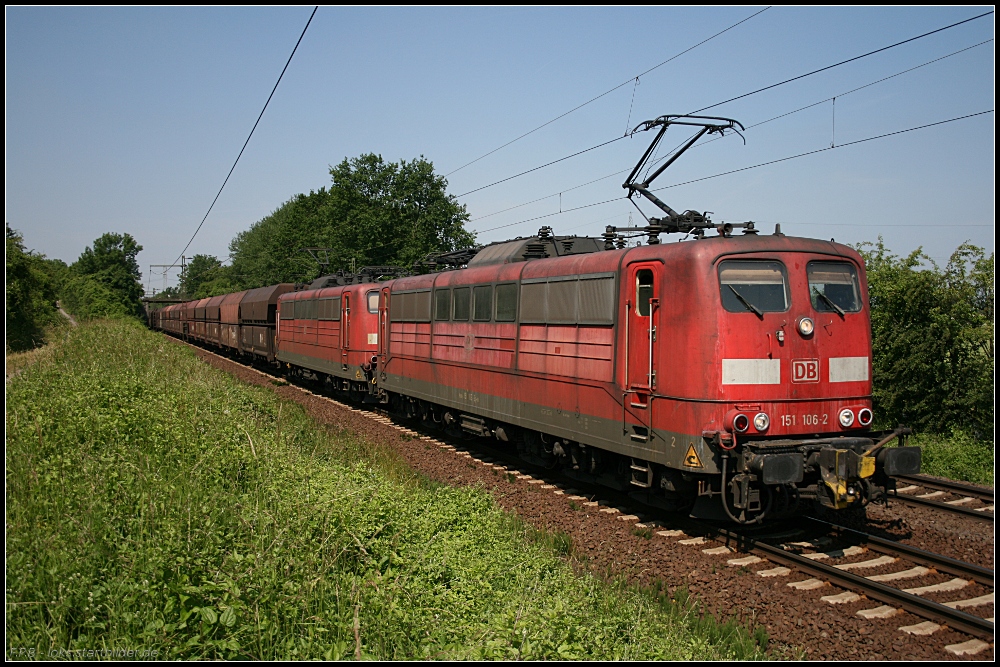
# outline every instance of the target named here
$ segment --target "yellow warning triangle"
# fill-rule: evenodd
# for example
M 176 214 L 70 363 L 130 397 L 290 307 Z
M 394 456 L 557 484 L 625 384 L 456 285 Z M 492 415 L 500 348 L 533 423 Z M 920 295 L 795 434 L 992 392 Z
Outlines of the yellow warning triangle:
M 690 444 L 685 456 L 683 465 L 687 467 L 698 468 L 702 468 L 704 467 L 692 443 Z

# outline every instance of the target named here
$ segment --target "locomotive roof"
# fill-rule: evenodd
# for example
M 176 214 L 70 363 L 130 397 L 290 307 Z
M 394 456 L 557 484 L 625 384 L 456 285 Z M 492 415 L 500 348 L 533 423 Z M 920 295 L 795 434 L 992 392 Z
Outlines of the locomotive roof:
M 498 264 L 504 264 L 548 257 L 560 257 L 570 255 L 587 254 L 604 251 L 603 240 L 592 237 L 566 236 L 557 237 L 547 236 L 536 236 L 488 245 L 477 253 L 468 263 L 469 268 Z
M 711 263 L 724 255 L 751 252 L 803 252 L 844 257 L 864 266 L 860 255 L 849 246 L 819 239 L 787 236 L 777 231 L 773 234 L 748 233 L 710 236 L 700 238 L 666 239 L 662 242 L 642 246 L 611 248 L 612 243 L 624 243 L 623 239 L 580 236 L 554 236 L 549 227 L 543 227 L 536 236 L 493 243 L 481 248 L 470 248 L 457 254 L 466 253 L 467 261 L 463 270 L 478 274 L 476 270 L 538 260 L 548 260 L 528 270 L 521 278 L 556 271 L 568 274 L 615 270 L 619 258 L 626 253 L 630 260 L 698 258 Z M 260 301 L 275 303 L 280 294 L 291 292 L 284 299 L 315 298 L 337 294 L 336 288 L 354 284 L 376 284 L 405 271 L 397 267 L 363 267 L 357 274 L 339 273 L 321 277 L 309 285 L 275 285 L 242 292 L 244 304 Z M 433 276 L 440 275 L 438 270 L 428 274 L 397 278 L 396 289 L 422 288 L 430 277 L 430 284 L 438 282 Z M 449 262 L 460 266 L 464 259 Z M 296 297 L 300 292 L 314 293 Z
M 798 252 L 838 256 L 860 261 L 860 255 L 851 247 L 831 240 L 827 241 L 819 239 L 770 234 L 740 234 L 726 237 L 720 235 L 697 240 L 641 246 L 627 251 L 641 257 L 686 254 L 712 261 L 725 255 L 752 252 Z
M 699 239 L 681 239 L 650 245 L 619 249 L 629 253 L 664 255 L 683 253 L 703 256 L 710 254 L 720 255 L 732 252 L 784 252 L 795 251 L 837 255 L 857 259 L 857 253 L 848 246 L 834 242 L 810 238 L 789 236 L 777 234 L 741 234 L 710 236 Z M 611 252 L 607 247 L 604 239 L 593 237 L 561 236 L 542 235 L 491 244 L 479 251 L 467 264 L 468 268 L 585 254 Z
M 664 243 L 619 249 L 584 252 L 546 258 L 518 258 L 516 253 L 534 239 L 522 239 L 493 246 L 500 248 L 488 261 L 481 263 L 470 261 L 467 269 L 407 277 L 393 281 L 393 291 L 428 288 L 434 285 L 444 286 L 484 281 L 528 279 L 561 275 L 578 275 L 617 271 L 623 261 L 658 261 L 709 266 L 728 255 L 738 255 L 746 253 L 803 253 L 813 255 L 823 255 L 848 259 L 863 267 L 863 262 L 858 252 L 846 245 L 824 240 L 781 235 L 742 234 L 730 236 L 716 236 L 671 243 Z

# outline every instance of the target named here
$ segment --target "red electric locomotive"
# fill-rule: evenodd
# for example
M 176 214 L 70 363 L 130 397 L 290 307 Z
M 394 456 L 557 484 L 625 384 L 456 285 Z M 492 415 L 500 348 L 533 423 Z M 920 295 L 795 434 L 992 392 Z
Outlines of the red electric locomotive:
M 331 382 L 337 391 L 351 393 L 358 398 L 371 400 L 376 395 L 372 362 L 377 351 L 378 339 L 379 286 L 373 281 L 381 269 L 391 275 L 394 270 L 390 267 L 368 267 L 356 276 L 329 276 L 318 279 L 307 289 L 285 294 L 279 300 L 276 358 L 289 370 L 299 373 L 304 371 Z
M 905 432 L 871 433 L 871 337 L 864 264 L 858 252 L 838 243 L 758 233 L 753 224 L 717 225 L 697 211 L 676 212 L 650 193 L 648 184 L 704 133 L 721 133 L 739 124 L 727 118 L 662 117 L 636 128 L 661 130 L 624 186 L 644 196 L 667 213 L 640 229 L 608 229 L 603 239 L 552 236 L 546 227 L 535 237 L 487 246 L 467 261 L 467 268 L 393 280 L 382 285 L 377 381 L 382 397 L 413 417 L 515 444 L 523 458 L 565 471 L 567 475 L 636 491 L 648 502 L 674 507 L 691 505 L 701 516 L 723 515 L 736 522 L 751 523 L 792 510 L 804 496 L 833 509 L 860 507 L 883 494 L 893 475 L 919 473 L 919 448 L 883 446 Z M 671 124 L 700 126 L 702 130 L 642 184 L 634 179 Z M 621 231 L 648 234 L 649 245 L 625 249 Z M 659 235 L 675 231 L 695 237 L 684 243 L 660 244 Z
M 647 501 L 678 507 L 698 498 L 700 515 L 717 508 L 744 524 L 791 507 L 803 493 L 832 508 L 858 507 L 879 495 L 891 475 L 919 472 L 919 449 L 879 448 L 871 429 L 871 343 L 864 265 L 856 250 L 832 242 L 758 234 L 751 226 L 741 234 L 624 249 L 598 250 L 599 239 L 542 235 L 487 247 L 460 270 L 398 279 L 382 285 L 377 380 L 384 397 L 410 416 L 515 444 L 524 459 L 565 470 L 568 475 L 642 493 Z

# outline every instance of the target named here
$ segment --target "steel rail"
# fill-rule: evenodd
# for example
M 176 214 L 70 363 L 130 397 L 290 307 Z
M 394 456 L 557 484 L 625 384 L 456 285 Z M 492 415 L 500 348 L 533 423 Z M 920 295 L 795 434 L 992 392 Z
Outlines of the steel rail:
M 921 565 L 930 566 L 942 572 L 965 578 L 969 578 L 979 583 L 992 588 L 994 584 L 994 570 L 890 540 L 882 538 L 849 528 L 811 517 L 803 517 L 809 521 L 818 524 L 842 537 L 859 544 L 864 544 L 876 552 L 902 557 Z
M 824 578 L 842 588 L 863 594 L 869 598 L 874 599 L 974 636 L 993 639 L 994 635 L 994 623 L 978 617 L 884 584 L 804 557 L 786 550 L 722 528 L 710 528 L 699 524 L 702 530 L 707 530 L 727 542 L 733 541 L 744 551 L 765 557 L 773 562 L 793 568 L 807 574 Z
M 894 479 L 927 488 L 973 497 L 986 502 L 994 502 L 995 495 L 993 489 L 988 489 L 953 480 L 944 480 L 918 474 L 916 475 L 894 475 Z
M 994 522 L 994 516 L 992 513 L 959 506 L 929 499 L 909 496 L 904 494 L 893 493 L 889 498 L 911 505 L 928 507 L 983 521 Z

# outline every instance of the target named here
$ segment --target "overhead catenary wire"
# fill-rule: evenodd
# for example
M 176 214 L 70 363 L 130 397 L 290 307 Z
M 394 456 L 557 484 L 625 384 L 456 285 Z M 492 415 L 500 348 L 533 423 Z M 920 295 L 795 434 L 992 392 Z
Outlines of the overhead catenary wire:
M 843 97 L 867 88 L 962 53 L 994 41 L 992 38 L 917 65 L 854 88 L 764 120 L 746 126 L 747 130 L 755 128 L 828 102 L 837 97 Z M 557 196 L 560 192 L 556 192 L 497 211 L 473 218 L 470 222 L 481 220 L 550 198 Z M 561 189 L 561 193 L 569 192 L 618 175 L 628 173 L 630 169 L 626 168 L 571 187 Z M 650 163 L 650 169 L 654 168 L 657 164 L 673 155 L 675 151 L 689 141 L 689 137 L 682 141 L 674 148 Z M 692 147 L 697 148 L 731 136 L 727 135 L 710 138 Z
M 904 74 L 909 73 L 924 67 L 994 41 L 992 38 L 945 55 L 868 83 L 809 104 L 756 123 L 751 124 L 746 126 L 746 130 L 756 128 L 771 122 L 832 101 L 839 97 L 843 97 Z M 692 148 L 697 148 L 731 136 L 720 136 L 703 141 Z M 650 165 L 655 166 L 658 162 L 668 158 L 681 146 L 688 140 L 686 140 Z
M 695 114 L 740 99 L 744 98 L 844 65 L 932 35 L 987 16 L 995 12 L 990 11 L 895 43 L 788 79 L 758 89 L 702 108 L 688 113 Z M 617 137 L 535 167 L 471 190 L 456 196 L 461 198 L 547 167 L 611 144 L 625 137 Z
M 616 142 L 627 137 L 621 136 L 610 140 L 575 153 L 563 157 L 550 162 L 524 171 L 456 196 L 458 198 L 468 195 L 493 186 L 533 172 L 588 152 Z
M 652 191 L 659 191 L 725 176 L 833 150 L 838 150 L 851 146 L 927 128 L 938 126 L 995 112 L 991 109 L 892 132 L 882 134 L 833 146 L 829 146 L 814 150 L 708 176 L 652 189 Z M 563 214 L 610 203 L 623 201 L 621 197 L 613 198 L 534 217 L 475 232 L 479 234 L 489 232 Z M 955 225 L 959 226 L 980 226 L 978 225 Z M 910 227 L 919 225 L 898 225 Z
M 991 38 L 940 57 L 860 86 L 799 108 L 751 125 L 747 125 L 747 129 L 758 127 L 776 120 L 819 105 L 832 100 L 838 97 L 843 97 L 853 93 L 932 64 L 994 41 L 993 37 Z M 714 138 L 703 143 L 707 144 L 718 139 Z
M 978 15 L 895 43 L 812 71 L 807 73 L 790 78 L 783 81 L 760 88 L 696 110 L 688 113 L 695 114 L 753 95 L 841 66 L 929 36 L 993 14 L 992 10 Z
M 315 6 L 278 78 L 259 115 L 223 183 L 194 233 L 173 263 L 176 264 L 186 252 L 204 224 L 219 198 L 255 131 L 275 92 L 289 66 L 319 7 Z
M 494 149 L 444 175 L 447 177 L 497 152 L 559 120 L 621 88 L 647 74 L 714 39 L 759 15 L 771 7 L 769 6 L 718 32 L 685 50 L 678 53 L 650 68 L 577 106 Z
M 469 222 L 473 222 L 495 216 L 528 205 L 549 199 L 558 195 L 578 189 L 620 174 L 627 173 L 629 169 L 620 170 L 578 185 L 563 189 L 557 192 L 528 201 L 500 210 L 471 219 Z
M 651 191 L 659 191 L 711 179 L 799 158 L 823 152 L 842 148 L 905 133 L 992 113 L 993 109 L 988 110 L 936 122 L 896 131 L 862 139 L 830 146 L 745 167 L 691 180 L 651 189 Z
M 871 222 L 855 223 L 810 222 L 796 221 L 777 221 L 777 224 L 786 225 L 812 225 L 833 226 L 868 227 L 872 226 Z M 895 227 L 918 228 L 922 227 L 931 228 L 936 228 L 942 226 L 936 223 L 925 224 L 907 223 L 893 224 L 895 223 L 880 223 L 877 227 Z M 958 223 L 956 224 L 948 223 L 948 227 L 991 227 L 994 225 L 979 223 Z M 772 224 L 776 221 L 764 220 L 754 220 L 755 223 L 762 224 Z

